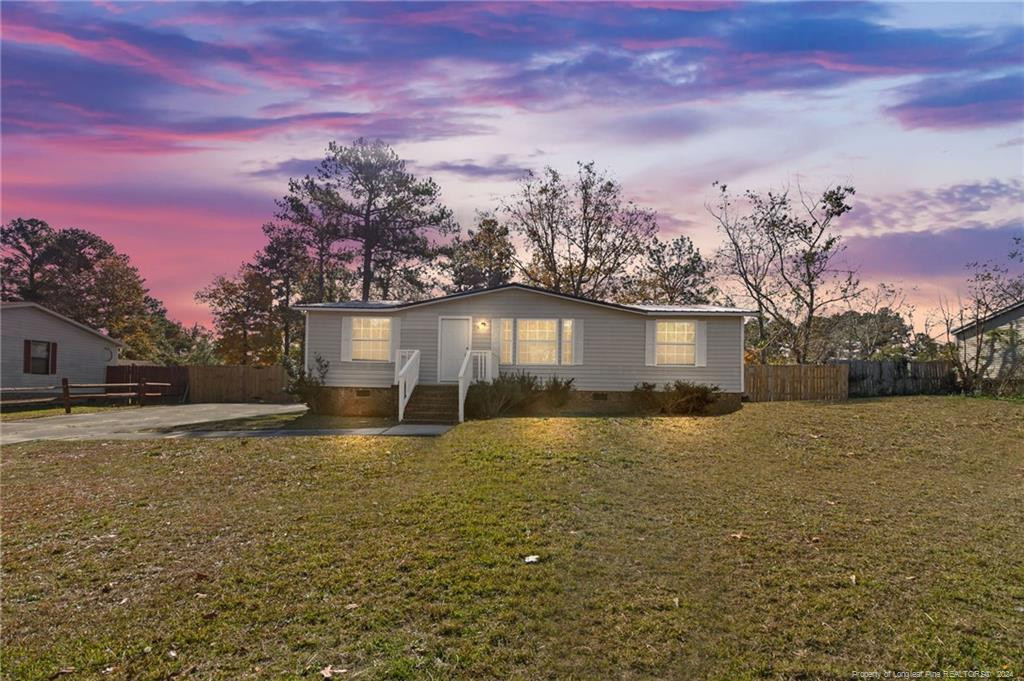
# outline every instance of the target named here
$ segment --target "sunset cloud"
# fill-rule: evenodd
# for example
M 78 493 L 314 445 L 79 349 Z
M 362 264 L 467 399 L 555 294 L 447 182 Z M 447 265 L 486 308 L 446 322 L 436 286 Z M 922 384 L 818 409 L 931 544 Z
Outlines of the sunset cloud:
M 3 218 L 29 215 L 97 231 L 130 252 L 175 313 L 190 321 L 204 316 L 191 302 L 191 292 L 251 254 L 288 178 L 311 173 L 330 139 L 381 138 L 394 145 L 415 171 L 438 176 L 447 203 L 465 219 L 495 204 L 526 170 L 549 164 L 569 171 L 577 160 L 594 160 L 621 180 L 629 195 L 659 211 L 666 236 L 683 230 L 708 251 L 718 239 L 703 207 L 711 179 L 760 188 L 800 177 L 856 184 L 856 209 L 843 224 L 866 268 L 895 268 L 894 255 L 873 253 L 869 244 L 906 246 L 913 233 L 926 233 L 962 253 L 985 251 L 1021 222 L 1020 139 L 1024 138 L 1024 27 L 1019 16 L 999 5 L 905 5 L 868 2 L 784 3 L 485 3 L 233 3 L 5 3 L 0 4 L 2 39 Z M 932 259 L 946 268 L 953 253 Z M 920 276 L 928 276 L 927 259 L 920 259 Z

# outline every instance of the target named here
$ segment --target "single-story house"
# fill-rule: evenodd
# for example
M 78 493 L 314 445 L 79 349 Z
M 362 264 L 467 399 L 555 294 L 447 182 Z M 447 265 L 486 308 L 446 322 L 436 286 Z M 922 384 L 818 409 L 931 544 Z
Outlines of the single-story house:
M 491 380 L 501 372 L 523 370 L 544 379 L 551 376 L 574 379 L 573 408 L 605 410 L 602 403 L 625 403 L 636 383 L 647 382 L 661 385 L 678 379 L 717 387 L 724 393 L 738 397 L 744 390 L 744 319 L 751 311 L 733 307 L 705 305 L 627 305 L 588 299 L 519 284 L 509 284 L 418 301 L 357 301 L 296 305 L 305 315 L 305 370 L 315 369 L 317 357 L 328 364 L 325 380 L 331 412 L 358 414 L 395 413 L 406 420 L 461 420 L 464 398 L 470 382 Z
M 1024 360 L 1024 300 L 1007 306 L 985 317 L 951 330 L 956 337 L 959 355 L 972 365 L 976 356 L 979 360 L 979 367 L 987 378 L 1001 377 L 1003 372 L 1018 368 Z M 982 345 L 978 356 L 978 338 L 982 338 Z
M 0 355 L 0 386 L 7 388 L 38 387 L 57 385 L 65 377 L 72 383 L 105 383 L 107 365 L 116 363 L 122 342 L 38 304 L 30 302 L 6 302 L 0 305 Z

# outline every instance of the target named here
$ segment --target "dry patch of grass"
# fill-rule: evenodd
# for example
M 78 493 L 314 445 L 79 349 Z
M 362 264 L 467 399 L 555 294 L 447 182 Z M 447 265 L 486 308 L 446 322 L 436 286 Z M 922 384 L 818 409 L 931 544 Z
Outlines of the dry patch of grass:
M 979 669 L 1024 671 L 1024 531 L 1024 406 L 958 398 L 903 398 L 839 404 L 757 404 L 720 418 L 585 418 L 509 419 L 464 424 L 440 439 L 347 438 L 27 444 L 5 448 L 3 466 L 3 674 L 8 678 L 45 678 L 73 668 L 64 678 L 271 677 L 314 678 L 328 665 L 342 678 L 663 678 L 848 677 L 854 670 Z

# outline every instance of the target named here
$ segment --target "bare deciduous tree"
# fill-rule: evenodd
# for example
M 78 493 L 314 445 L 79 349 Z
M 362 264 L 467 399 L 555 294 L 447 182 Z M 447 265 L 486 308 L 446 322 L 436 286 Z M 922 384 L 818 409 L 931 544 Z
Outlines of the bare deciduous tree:
M 946 299 L 940 302 L 941 326 L 953 350 L 951 354 L 963 391 L 969 393 L 990 392 L 996 394 L 1005 394 L 1024 389 L 1024 338 L 1020 329 L 1013 325 L 998 327 L 991 323 L 1000 312 L 1024 301 L 1024 271 L 1015 271 L 1011 266 L 1015 263 L 1024 263 L 1024 237 L 1015 237 L 1009 253 L 1009 265 L 995 262 L 974 262 L 966 265 L 970 274 L 967 281 L 966 298 L 960 298 L 954 307 Z
M 745 194 L 747 209 L 738 212 L 725 184 L 714 183 L 720 190 L 718 204 L 706 206 L 726 239 L 716 258 L 723 272 L 738 282 L 746 296 L 757 306 L 762 343 L 767 344 L 770 325 L 796 363 L 820 361 L 813 351 L 812 342 L 816 320 L 834 306 L 855 299 L 862 291 L 856 273 L 840 266 L 843 249 L 840 236 L 834 232 L 834 222 L 852 209 L 847 199 L 856 192 L 849 186 L 828 187 L 818 198 L 811 198 L 798 187 L 796 203 L 788 192 L 759 194 L 748 190 Z
M 655 213 L 623 199 L 621 185 L 595 169 L 594 162 L 578 164 L 577 178 L 569 184 L 558 171 L 548 167 L 539 176 L 531 173 L 523 180 L 518 193 L 504 207 L 509 226 L 524 238 L 530 257 L 517 265 L 527 282 L 549 289 L 577 296 L 596 298 L 612 298 L 623 275 L 644 251 L 657 231 Z

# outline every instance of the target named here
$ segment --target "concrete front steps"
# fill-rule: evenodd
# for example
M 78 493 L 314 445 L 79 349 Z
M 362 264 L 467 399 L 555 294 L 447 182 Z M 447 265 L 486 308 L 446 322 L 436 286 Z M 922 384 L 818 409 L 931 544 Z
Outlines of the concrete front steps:
M 421 385 L 415 388 L 405 409 L 402 424 L 454 424 L 458 422 L 458 387 L 453 385 Z

